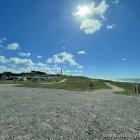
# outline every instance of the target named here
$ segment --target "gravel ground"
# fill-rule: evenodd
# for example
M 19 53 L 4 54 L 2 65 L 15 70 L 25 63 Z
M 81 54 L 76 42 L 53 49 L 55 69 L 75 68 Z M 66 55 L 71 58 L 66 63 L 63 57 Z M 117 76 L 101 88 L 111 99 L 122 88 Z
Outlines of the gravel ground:
M 69 91 L 63 90 L 43 89 L 39 89 L 15 87 L 12 85 L 0 85 L 0 140 L 104 140 L 140 140 L 140 96 L 129 96 L 114 94 L 113 95 L 112 90 L 100 90 L 92 92 L 87 92 Z

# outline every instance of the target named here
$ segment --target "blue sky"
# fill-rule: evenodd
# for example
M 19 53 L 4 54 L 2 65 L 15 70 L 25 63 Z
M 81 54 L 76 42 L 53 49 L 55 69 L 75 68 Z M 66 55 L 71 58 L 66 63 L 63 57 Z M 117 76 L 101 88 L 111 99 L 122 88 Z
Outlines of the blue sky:
M 140 32 L 139 26 L 140 24 L 140 20 L 139 15 L 140 11 L 139 7 L 140 1 L 138 0 L 77 0 L 37 0 L 0 0 L 0 72 L 7 71 L 18 72 L 27 72 L 33 70 L 45 71 L 47 73 L 59 73 L 61 68 L 63 68 L 65 74 L 78 75 L 90 76 L 90 77 L 111 79 L 128 78 L 140 78 L 140 38 L 139 40 Z

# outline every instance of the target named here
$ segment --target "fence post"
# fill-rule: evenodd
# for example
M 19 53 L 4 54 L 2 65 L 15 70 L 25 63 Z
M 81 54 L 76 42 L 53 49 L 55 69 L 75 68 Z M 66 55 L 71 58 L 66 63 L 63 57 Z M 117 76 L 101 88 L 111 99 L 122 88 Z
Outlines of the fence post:
M 136 87 L 134 88 L 135 92 L 136 93 L 140 93 L 140 85 L 138 84 L 134 86 Z
M 140 85 L 138 85 L 138 93 L 140 93 Z
M 135 85 L 135 93 L 137 93 L 137 85 Z

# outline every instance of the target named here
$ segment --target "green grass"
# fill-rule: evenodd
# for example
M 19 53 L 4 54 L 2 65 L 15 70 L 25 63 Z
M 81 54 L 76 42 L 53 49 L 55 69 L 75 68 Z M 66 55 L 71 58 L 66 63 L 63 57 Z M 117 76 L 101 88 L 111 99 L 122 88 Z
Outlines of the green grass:
M 15 82 L 14 80 L 10 81 L 11 80 L 0 81 L 0 84 L 21 84 L 16 86 L 20 87 L 26 87 L 39 88 L 43 88 L 60 89 L 73 90 L 88 91 L 92 91 L 98 89 L 111 89 L 104 83 L 107 82 L 103 80 L 93 79 L 95 80 L 86 77 L 74 76 L 59 76 L 58 78 L 54 80 L 44 81 L 33 82 L 31 81 L 17 81 Z M 124 89 L 126 91 L 120 92 L 114 92 L 118 94 L 133 95 L 140 95 L 140 93 L 135 93 L 134 88 L 135 84 L 133 83 L 119 82 L 107 81 L 114 85 L 120 87 Z M 63 83 L 47 84 L 40 84 L 43 83 L 49 83 L 59 81 L 66 78 L 68 80 Z M 92 85 L 92 87 L 89 86 Z
M 135 96 L 140 95 L 140 93 L 135 93 L 134 86 L 135 88 L 135 83 L 119 82 L 109 82 L 112 84 L 119 87 L 124 89 L 126 91 L 118 92 L 114 92 L 118 94 L 132 95 L 137 95 Z
M 60 89 L 73 90 L 88 91 L 92 91 L 98 89 L 109 89 L 109 88 L 105 83 L 105 82 L 98 80 L 93 80 L 89 78 L 76 76 L 60 76 L 59 78 L 51 81 L 34 82 L 28 81 L 16 81 L 18 82 L 12 81 L 0 81 L 0 84 L 4 83 L 5 84 L 22 84 L 17 86 L 20 87 L 26 87 L 39 88 L 43 88 Z M 68 80 L 63 83 L 48 84 L 42 84 L 40 83 L 45 83 L 57 81 L 63 79 L 67 78 L 66 79 Z M 90 87 L 90 85 L 93 85 L 93 87 Z

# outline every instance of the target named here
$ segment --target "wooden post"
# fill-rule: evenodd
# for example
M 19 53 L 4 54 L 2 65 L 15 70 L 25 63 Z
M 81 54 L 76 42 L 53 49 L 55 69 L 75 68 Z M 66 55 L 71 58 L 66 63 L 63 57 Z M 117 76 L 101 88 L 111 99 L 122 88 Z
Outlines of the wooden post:
M 140 93 L 140 85 L 138 85 L 138 93 Z
M 137 85 L 135 85 L 135 93 L 137 93 Z

